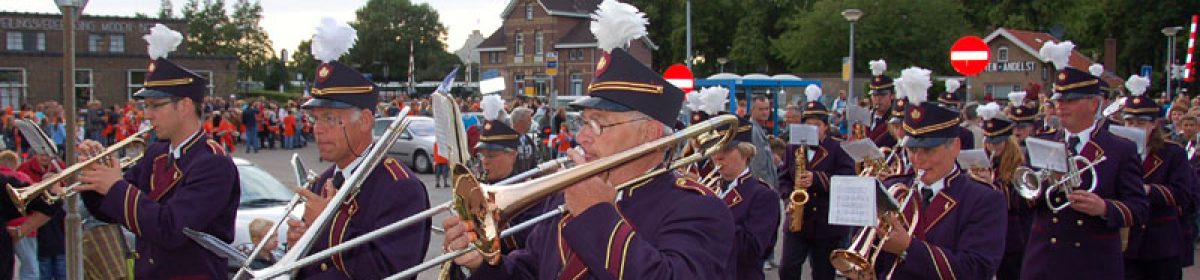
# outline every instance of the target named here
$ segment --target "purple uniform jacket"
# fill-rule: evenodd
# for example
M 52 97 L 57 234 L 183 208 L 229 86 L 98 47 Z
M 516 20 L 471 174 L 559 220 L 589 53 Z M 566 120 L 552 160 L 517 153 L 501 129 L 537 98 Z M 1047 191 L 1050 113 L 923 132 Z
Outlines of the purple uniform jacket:
M 1135 145 L 1129 141 L 1114 135 L 1097 124 L 1084 148 L 1078 154 L 1092 160 L 1104 155 L 1107 159 L 1097 165 L 1095 171 L 1099 179 L 1096 188 L 1093 192 L 1105 200 L 1106 212 L 1104 217 L 1091 216 L 1068 207 L 1055 214 L 1046 205 L 1044 197 L 1039 197 L 1035 202 L 1032 226 L 1022 265 L 1022 279 L 1107 279 L 1124 276 L 1122 242 L 1119 230 L 1124 227 L 1131 227 L 1148 216 L 1149 209 L 1146 195 L 1143 189 L 1141 166 Z M 1039 135 L 1039 138 L 1062 142 L 1066 141 L 1062 130 L 1055 133 Z M 1088 187 L 1092 182 L 1089 174 L 1084 172 L 1081 187 Z M 1066 202 L 1065 195 L 1051 194 L 1056 203 Z M 1088 269 L 1063 269 L 1072 267 L 1085 267 Z
M 359 193 L 347 202 L 342 203 L 326 229 L 322 228 L 308 254 L 331 247 L 385 226 L 429 208 L 428 198 L 424 184 L 396 159 L 388 157 L 375 167 L 363 183 Z M 427 220 L 339 254 L 321 262 L 302 268 L 298 274 L 300 279 L 381 279 L 416 265 L 423 260 L 430 240 L 431 220 Z M 319 194 L 326 181 L 332 179 L 334 168 L 330 167 L 318 179 L 317 184 L 310 185 L 309 190 Z
M 779 233 L 780 213 L 778 194 L 769 188 L 767 184 L 756 178 L 748 172 L 737 178 L 738 184 L 722 198 L 732 213 L 736 226 L 734 249 L 737 262 L 737 269 L 736 279 L 764 279 L 762 266 L 763 261 L 767 259 L 774 247 Z
M 173 279 L 177 278 L 228 279 L 227 261 L 186 237 L 181 230 L 188 228 L 213 235 L 228 243 L 233 241 L 236 213 L 240 200 L 240 185 L 235 164 L 220 145 L 202 134 L 181 144 L 181 158 L 173 159 L 166 141 L 150 144 L 144 154 L 104 196 L 94 192 L 83 192 L 82 196 L 89 211 L 103 221 L 121 224 L 136 236 L 135 279 Z
M 881 254 L 876 263 L 876 271 L 879 279 L 886 279 L 892 264 L 896 265 L 891 279 L 991 279 L 997 270 L 1005 248 L 1006 218 L 1006 205 L 1003 194 L 991 188 L 988 184 L 973 180 L 957 168 L 944 179 L 944 186 L 927 205 L 922 205 L 918 194 L 903 208 L 906 221 L 913 221 L 914 209 L 921 209 L 910 245 L 905 252 L 905 259 L 896 262 L 896 256 L 885 252 Z M 900 183 L 914 188 L 915 175 L 907 174 L 888 178 L 883 184 L 890 186 Z M 899 192 L 897 196 L 902 203 L 906 192 Z
M 1128 245 L 1125 255 L 1127 259 L 1140 259 L 1147 260 L 1183 256 L 1182 252 L 1189 248 L 1190 240 L 1185 241 L 1180 219 L 1183 209 L 1195 210 L 1195 200 L 1197 185 L 1196 174 L 1187 161 L 1184 149 L 1176 144 L 1167 142 L 1158 151 L 1146 157 L 1141 166 L 1144 173 L 1143 180 L 1149 187 L 1148 199 L 1150 206 L 1149 218 L 1140 222 L 1130 229 Z
M 801 231 L 801 235 L 807 238 L 829 238 L 847 235 L 848 230 L 846 226 L 828 225 L 829 193 L 830 177 L 836 175 L 854 175 L 854 161 L 840 146 L 836 140 L 826 137 L 818 146 L 808 147 L 814 154 L 812 159 L 808 161 L 807 170 L 813 172 L 813 184 L 807 189 L 809 196 L 809 201 L 805 204 L 804 222 Z M 796 155 L 800 145 L 789 145 L 783 161 L 784 168 L 781 170 L 778 182 L 780 191 L 779 195 L 786 205 L 789 201 L 789 196 L 794 191 Z
M 633 187 L 623 192 L 622 199 L 615 204 L 598 204 L 583 212 L 542 223 L 535 227 L 527 239 L 526 248 L 516 250 L 502 257 L 497 266 L 485 264 L 471 274 L 474 279 L 734 279 L 734 221 L 727 206 L 699 183 L 669 173 L 655 177 L 644 185 Z M 561 205 L 564 198 L 560 195 L 549 200 L 551 205 Z
M 898 140 L 888 131 L 888 121 L 889 117 L 881 117 L 876 115 L 874 118 L 874 125 L 868 133 L 868 137 L 875 143 L 877 147 L 891 147 L 895 146 Z M 888 112 L 890 112 L 889 108 Z

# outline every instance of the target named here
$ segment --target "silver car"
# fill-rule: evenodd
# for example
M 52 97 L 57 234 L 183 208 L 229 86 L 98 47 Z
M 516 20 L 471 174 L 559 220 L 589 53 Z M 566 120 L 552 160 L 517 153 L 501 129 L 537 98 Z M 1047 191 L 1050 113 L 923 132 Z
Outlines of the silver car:
M 423 116 L 408 116 L 411 121 L 406 130 L 401 134 L 399 139 L 387 150 L 391 154 L 411 168 L 416 172 L 423 173 L 431 173 L 433 169 L 433 147 L 436 140 L 434 126 L 434 121 L 432 118 Z M 384 117 L 375 119 L 373 133 L 376 138 L 382 136 L 383 132 L 391 123 L 395 117 Z
M 232 159 L 237 167 L 241 188 L 240 201 L 235 223 L 235 234 L 234 241 L 231 245 L 248 253 L 253 247 L 249 235 L 249 224 L 254 220 L 260 218 L 269 220 L 273 222 L 278 221 L 284 213 L 287 204 L 294 194 L 289 188 L 262 168 L 249 161 L 236 157 Z M 277 234 L 279 247 L 276 248 L 277 254 L 282 253 L 282 249 L 286 241 L 287 224 L 283 223 Z M 295 217 L 300 217 L 304 210 L 304 205 L 300 204 L 291 214 Z M 240 265 L 230 262 L 231 270 L 235 270 Z

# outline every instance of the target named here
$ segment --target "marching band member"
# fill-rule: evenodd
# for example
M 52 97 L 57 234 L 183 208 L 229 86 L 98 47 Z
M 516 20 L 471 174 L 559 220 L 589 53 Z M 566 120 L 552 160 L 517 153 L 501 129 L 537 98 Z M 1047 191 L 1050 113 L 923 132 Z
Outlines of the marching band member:
M 1004 197 L 989 186 L 990 182 L 979 182 L 959 169 L 955 161 L 960 149 L 957 126 L 961 121 L 960 113 L 925 101 L 927 89 L 931 86 L 930 71 L 914 67 L 903 70 L 896 87 L 910 100 L 903 125 L 906 135 L 901 141 L 916 173 L 894 176 L 884 181 L 884 185 L 891 187 L 902 184 L 909 188 L 907 192 L 916 192 L 907 205 L 902 205 L 905 221 L 917 221 L 916 225 L 904 226 L 894 215 L 884 220 L 893 226 L 887 234 L 890 238 L 881 245 L 883 251 L 876 263 L 877 279 L 990 279 L 995 273 L 1004 251 L 1006 220 Z M 907 231 L 910 227 L 915 227 L 911 236 Z
M 224 279 L 229 277 L 226 260 L 185 236 L 182 230 L 188 228 L 210 234 L 226 242 L 233 242 L 236 211 L 239 203 L 240 189 L 236 167 L 221 145 L 211 139 L 201 130 L 200 107 L 208 82 L 205 78 L 166 59 L 167 54 L 183 40 L 181 34 L 157 23 L 146 37 L 152 62 L 148 66 L 143 89 L 133 95 L 142 101 L 147 119 L 154 125 L 158 138 L 167 141 L 150 143 L 143 155 L 124 175 L 115 160 L 89 165 L 79 176 L 80 186 L 76 187 L 89 211 L 100 220 L 122 225 L 137 237 L 133 278 L 150 279 Z M 100 153 L 104 148 L 100 143 L 89 140 L 78 145 L 82 158 Z
M 776 192 L 765 183 L 751 175 L 750 160 L 757 151 L 752 143 L 752 123 L 740 118 L 735 139 L 711 157 L 713 163 L 720 168 L 716 171 L 720 174 L 721 182 L 714 191 L 722 199 L 732 212 L 735 225 L 734 257 L 736 260 L 735 279 L 764 279 L 763 263 L 770 255 L 777 239 L 780 216 Z
M 383 158 L 377 166 L 363 166 L 366 153 L 373 144 L 374 109 L 378 101 L 378 93 L 373 84 L 360 73 L 335 60 L 353 46 L 356 37 L 354 28 L 330 18 L 324 18 L 318 27 L 313 42 L 313 56 L 322 62 L 317 69 L 312 98 L 300 106 L 316 118 L 314 132 L 321 160 L 333 162 L 333 166 L 324 171 L 307 190 L 297 190 L 307 199 L 302 220 L 288 219 L 288 244 L 295 244 L 326 207 L 337 207 L 334 215 L 326 228 L 320 228 L 309 253 L 318 252 L 398 221 L 428 208 L 429 203 L 424 184 L 405 166 L 392 157 Z M 430 220 L 425 221 L 333 256 L 326 260 L 301 268 L 297 276 L 304 279 L 380 279 L 417 264 L 423 260 L 430 238 Z M 344 184 L 361 168 L 371 168 L 358 191 L 339 203 L 330 201 L 340 188 L 351 187 Z
M 495 183 L 516 175 L 515 170 L 515 165 L 518 155 L 518 149 L 520 145 L 518 133 L 504 122 L 503 100 L 500 95 L 485 95 L 480 103 L 485 120 L 479 141 L 476 146 L 476 150 L 479 154 L 484 176 L 481 181 L 487 183 Z M 524 247 L 525 237 L 529 234 L 525 232 L 519 232 L 508 238 L 504 239 L 502 243 L 502 251 L 507 252 Z M 509 224 L 517 224 L 535 217 L 545 212 L 549 206 L 539 204 L 526 210 L 511 220 Z
M 1125 252 L 1125 275 L 1127 279 L 1181 279 L 1183 257 L 1193 257 L 1183 251 L 1193 251 L 1193 242 L 1185 237 L 1182 225 L 1192 226 L 1190 220 L 1194 218 L 1197 187 L 1196 173 L 1189 164 L 1183 147 L 1166 139 L 1165 131 L 1158 127 L 1158 120 L 1162 117 L 1160 106 L 1144 94 L 1150 79 L 1134 75 L 1125 82 L 1131 96 L 1126 99 L 1123 110 L 1126 126 L 1144 130 L 1148 138 L 1142 163 L 1143 179 L 1150 206 L 1149 217 L 1130 228 L 1128 247 Z
M 1018 144 L 1024 148 L 1026 138 L 1041 133 L 1040 129 L 1043 125 L 1040 125 L 1041 121 L 1038 117 L 1038 106 L 1027 106 L 1025 100 L 1027 93 L 1023 91 L 1019 91 L 1009 93 L 1009 105 L 1005 113 L 1008 119 L 1015 123 L 1012 134 Z
M 734 275 L 735 224 L 728 207 L 707 188 L 670 171 L 618 192 L 614 187 L 628 182 L 663 164 L 666 150 L 654 151 L 569 187 L 549 200 L 551 205 L 565 204 L 567 212 L 557 220 L 536 226 L 526 240 L 526 247 L 503 255 L 496 263 L 485 263 L 478 250 L 456 258 L 455 263 L 471 269 L 471 279 L 615 279 L 733 279 Z M 607 0 L 598 5 L 592 24 L 599 46 L 605 53 L 598 64 L 595 79 L 588 89 L 589 95 L 571 104 L 581 110 L 581 129 L 577 138 L 582 149 L 574 149 L 568 154 L 578 163 L 597 160 L 663 137 L 677 120 L 684 96 L 683 92 L 619 47 L 645 35 L 646 18 L 631 5 Z M 465 231 L 470 225 L 456 217 L 448 217 L 443 223 L 446 229 L 445 248 L 451 250 L 466 248 L 471 240 Z
M 966 115 L 966 112 L 962 112 L 963 109 L 963 96 L 965 93 L 957 91 L 961 86 L 961 82 L 953 78 L 945 80 L 945 86 L 946 92 L 938 95 L 938 103 L 951 110 L 957 112 L 961 112 L 962 115 Z M 960 125 L 958 128 L 960 146 L 961 144 L 960 150 L 969 150 L 975 148 L 975 138 L 974 133 L 965 127 Z
M 1047 41 L 1041 49 L 1041 55 L 1050 59 L 1058 70 L 1052 98 L 1057 106 L 1054 114 L 1058 116 L 1063 129 L 1051 134 L 1039 135 L 1042 139 L 1065 142 L 1068 155 L 1079 155 L 1093 162 L 1101 156 L 1107 158 L 1092 169 L 1080 173 L 1081 188 L 1096 184 L 1093 193 L 1077 189 L 1064 196 L 1059 192 L 1048 193 L 1054 203 L 1071 203 L 1069 207 L 1057 212 L 1050 209 L 1045 197 L 1039 198 L 1034 209 L 1031 231 L 1022 266 L 1022 279 L 1106 279 L 1124 275 L 1121 239 L 1119 229 L 1129 227 L 1146 218 L 1148 211 L 1147 197 L 1143 186 L 1136 146 L 1132 142 L 1118 137 L 1102 127 L 1096 117 L 1102 101 L 1095 76 L 1067 66 L 1074 44 L 1070 42 L 1056 43 Z M 1096 174 L 1098 181 L 1093 183 L 1090 176 L 1082 176 L 1090 172 Z M 1062 269 L 1066 267 L 1081 267 L 1086 265 L 1089 269 Z
M 897 139 L 887 132 L 887 122 L 893 101 L 895 92 L 892 78 L 884 74 L 887 68 L 887 63 L 883 60 L 874 60 L 869 62 L 870 68 L 874 77 L 872 79 L 869 93 L 871 96 L 870 100 L 874 114 L 867 135 L 879 147 L 892 147 L 897 143 Z
M 896 98 L 892 105 L 891 116 L 888 122 L 888 133 L 895 139 L 903 139 L 904 135 L 903 122 L 907 100 L 902 94 L 897 93 Z M 888 176 L 901 174 L 905 174 L 911 172 L 911 165 L 908 161 L 904 150 L 900 145 L 889 147 L 879 147 L 882 148 L 888 148 L 884 154 L 885 159 L 890 158 L 892 159 L 887 163 L 889 167 L 893 165 L 892 161 L 899 161 L 901 168 L 897 174 L 888 174 Z
M 1019 195 L 1014 188 L 1012 180 L 1016 169 L 1026 164 L 1025 152 L 1021 148 L 1013 134 L 1015 124 L 1011 121 L 1002 118 L 1000 106 L 994 102 L 979 107 L 977 111 L 984 120 L 985 150 L 991 159 L 992 168 L 990 173 L 979 174 L 973 169 L 970 174 L 992 183 L 993 187 L 1004 194 L 1007 204 L 1008 222 L 1004 254 L 996 275 L 997 279 L 1019 279 L 1022 261 L 1027 238 L 1029 234 L 1030 221 L 1029 216 L 1032 209 L 1031 202 Z
M 830 128 L 828 121 L 829 113 L 819 99 L 821 92 L 819 86 L 811 85 L 806 89 L 807 102 L 802 113 L 802 118 L 805 124 L 817 126 L 819 145 L 808 147 L 797 145 L 789 145 L 784 159 L 784 167 L 779 177 L 781 196 L 787 206 L 788 221 L 796 219 L 795 215 L 804 215 L 798 230 L 790 225 L 785 226 L 781 263 L 779 279 L 798 279 L 802 278 L 803 266 L 806 258 L 810 259 L 812 271 L 809 275 L 814 279 L 833 279 L 835 275 L 829 256 L 847 234 L 849 228 L 828 224 L 830 177 L 836 175 L 853 175 L 855 171 L 853 159 L 842 149 L 837 140 L 829 136 Z M 793 205 L 790 198 L 795 190 L 807 193 L 808 201 L 805 205 Z M 802 173 L 797 174 L 797 162 L 805 163 Z

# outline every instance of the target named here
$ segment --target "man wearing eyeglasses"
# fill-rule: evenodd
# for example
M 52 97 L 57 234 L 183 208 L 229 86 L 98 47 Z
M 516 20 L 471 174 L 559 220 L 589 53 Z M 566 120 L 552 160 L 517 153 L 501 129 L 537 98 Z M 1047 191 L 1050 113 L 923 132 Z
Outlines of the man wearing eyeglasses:
M 210 234 L 226 242 L 233 242 L 236 211 L 239 203 L 240 189 L 236 167 L 222 147 L 207 136 L 200 128 L 201 101 L 206 91 L 207 79 L 168 60 L 154 38 L 179 34 L 161 25 L 155 25 L 148 37 L 153 61 L 148 66 L 143 89 L 135 94 L 133 98 L 141 100 L 145 116 L 155 127 L 158 137 L 167 142 L 154 142 L 147 147 L 143 157 L 123 174 L 116 159 L 106 159 L 86 167 L 79 175 L 80 186 L 76 187 L 90 212 L 103 221 L 120 224 L 137 237 L 133 279 L 226 279 L 228 275 L 226 260 L 185 236 L 181 230 L 188 228 Z M 88 140 L 80 144 L 81 161 L 102 151 L 104 147 L 96 141 Z
M 566 188 L 561 195 L 550 198 L 548 205 L 565 204 L 568 213 L 535 227 L 526 240 L 527 247 L 485 262 L 481 254 L 473 252 L 455 259 L 455 263 L 471 269 L 474 279 L 733 279 L 735 274 L 733 249 L 735 225 L 729 210 L 711 191 L 695 182 L 668 171 L 643 182 L 630 182 L 635 178 L 663 165 L 667 149 L 649 153 Z M 614 48 L 598 62 L 597 75 L 588 90 L 590 95 L 570 105 L 581 110 L 582 126 L 576 137 L 581 148 L 568 153 L 572 160 L 580 164 L 601 159 L 658 139 L 670 133 L 682 106 L 684 93 L 622 49 Z M 450 250 L 465 249 L 472 238 L 466 233 L 471 224 L 450 216 L 443 222 L 447 230 L 444 246 Z M 614 188 L 625 183 L 637 183 L 621 191 Z

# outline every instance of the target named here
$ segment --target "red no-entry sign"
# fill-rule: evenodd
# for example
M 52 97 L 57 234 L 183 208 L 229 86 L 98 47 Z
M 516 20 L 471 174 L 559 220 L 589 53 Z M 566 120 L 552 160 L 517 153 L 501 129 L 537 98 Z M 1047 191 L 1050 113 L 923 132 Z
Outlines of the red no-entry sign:
M 694 85 L 694 77 L 692 72 L 683 64 L 673 64 L 664 72 L 663 78 L 677 87 L 682 90 L 685 94 L 693 91 Z
M 950 53 L 950 60 L 953 67 L 958 73 L 967 76 L 972 76 L 980 73 L 984 71 L 989 63 L 990 55 L 990 50 L 987 44 L 981 38 L 974 36 L 967 36 L 959 39 L 952 45 Z

